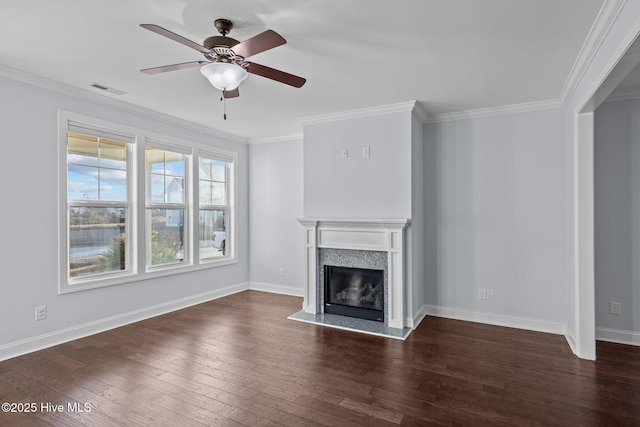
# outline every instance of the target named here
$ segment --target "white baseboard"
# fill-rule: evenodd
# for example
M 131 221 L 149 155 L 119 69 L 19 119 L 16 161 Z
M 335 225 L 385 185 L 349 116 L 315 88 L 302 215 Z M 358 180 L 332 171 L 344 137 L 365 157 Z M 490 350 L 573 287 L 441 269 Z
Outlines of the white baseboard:
M 302 297 L 304 293 L 302 289 L 257 282 L 247 282 L 212 291 L 171 301 L 161 304 L 80 325 L 0 346 L 0 361 L 8 359 L 119 327 L 202 303 L 250 289 L 260 291 Z M 575 354 L 575 340 L 565 324 L 523 318 L 425 305 L 413 316 L 406 319 L 407 327 L 416 328 L 427 315 L 515 328 L 564 335 Z M 597 328 L 596 333 L 597 340 L 608 341 L 634 345 L 640 345 L 640 333 L 601 328 Z
M 427 305 L 423 305 L 420 309 L 413 317 L 413 318 L 408 317 L 406 320 L 406 327 L 409 327 L 415 330 L 426 316 L 427 316 L 428 312 L 428 307 Z
M 252 290 L 267 292 L 286 295 L 292 296 L 303 297 L 304 295 L 304 290 L 301 288 L 294 288 L 286 286 L 272 284 L 260 282 L 251 281 L 249 284 L 249 289 Z
M 434 316 L 452 319 L 468 321 L 506 327 L 556 334 L 565 335 L 567 331 L 566 325 L 562 323 L 550 322 L 541 320 L 502 315 L 496 314 L 455 309 L 429 305 L 426 305 L 426 314 Z
M 572 332 L 569 328 L 565 326 L 565 331 L 564 335 L 567 342 L 574 355 L 577 355 L 577 345 L 575 337 Z
M 249 289 L 249 283 L 243 283 L 204 293 L 171 301 L 161 304 L 126 313 L 61 330 L 0 346 L 0 361 L 6 360 L 15 357 L 95 334 L 157 316 L 216 299 Z
M 596 328 L 596 340 L 618 343 L 632 345 L 636 346 L 640 346 L 640 333 L 632 331 L 620 330 L 604 328 Z

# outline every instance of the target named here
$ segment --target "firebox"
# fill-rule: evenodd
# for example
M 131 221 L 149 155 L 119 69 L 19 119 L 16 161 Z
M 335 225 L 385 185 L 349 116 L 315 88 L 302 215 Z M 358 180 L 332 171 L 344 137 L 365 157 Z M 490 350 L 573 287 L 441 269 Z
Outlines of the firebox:
M 326 265 L 324 265 L 324 312 L 334 314 L 384 322 L 384 270 L 367 269 Z

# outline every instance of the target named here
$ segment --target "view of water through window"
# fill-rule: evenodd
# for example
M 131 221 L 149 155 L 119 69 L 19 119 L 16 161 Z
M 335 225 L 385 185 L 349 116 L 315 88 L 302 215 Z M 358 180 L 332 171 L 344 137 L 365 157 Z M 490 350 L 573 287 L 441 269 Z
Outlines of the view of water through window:
M 142 269 L 157 271 L 232 257 L 229 220 L 230 214 L 229 178 L 234 159 L 230 155 L 212 153 L 205 155 L 188 147 L 150 140 L 117 130 L 67 120 L 68 130 L 66 136 L 66 227 L 65 232 L 68 285 L 86 284 L 92 281 L 120 281 L 126 275 L 134 276 Z M 137 167 L 144 167 L 144 186 L 134 186 Z M 144 145 L 144 154 L 136 160 L 136 140 Z M 144 259 L 131 252 L 134 248 L 144 253 Z M 137 241 L 138 230 L 144 233 L 144 241 Z M 139 260 L 146 264 L 138 265 Z
M 127 209 L 127 155 L 128 147 L 126 143 L 98 137 L 69 132 L 67 140 L 67 199 L 70 206 L 68 211 L 69 241 L 69 274 L 71 278 L 123 270 L 127 268 L 126 261 Z

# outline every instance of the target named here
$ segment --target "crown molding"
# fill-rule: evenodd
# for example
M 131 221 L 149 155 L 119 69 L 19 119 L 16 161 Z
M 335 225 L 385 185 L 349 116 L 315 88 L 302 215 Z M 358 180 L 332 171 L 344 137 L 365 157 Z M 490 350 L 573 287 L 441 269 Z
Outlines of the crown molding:
M 417 101 L 412 111 L 415 113 L 418 118 L 423 124 L 429 122 L 427 121 L 431 120 L 431 116 L 429 115 L 424 107 L 421 102 Z
M 518 113 L 522 113 L 540 111 L 565 107 L 559 100 L 548 100 L 495 107 L 483 108 L 478 109 L 447 113 L 437 114 L 433 116 L 427 123 L 436 123 L 461 120 L 484 118 Z
M 257 145 L 262 144 L 282 142 L 299 141 L 303 139 L 303 133 L 297 133 L 299 134 L 286 135 L 274 137 L 262 138 L 253 138 L 248 140 L 248 145 Z
M 302 125 L 308 125 L 319 124 L 343 120 L 372 117 L 386 114 L 402 112 L 416 112 L 420 118 L 421 114 L 426 116 L 421 107 L 420 109 L 423 113 L 418 113 L 416 106 L 418 103 L 414 99 L 414 101 L 392 104 L 361 109 L 327 114 L 308 117 L 300 119 L 299 120 Z
M 611 102 L 628 100 L 639 99 L 640 97 L 640 91 L 630 91 L 632 92 L 627 92 L 615 94 L 610 95 L 608 98 L 603 101 L 604 102 Z
M 587 69 L 625 4 L 627 0 L 605 0 L 587 36 L 567 78 L 561 92 L 560 101 L 564 107 L 566 106 Z
M 103 105 L 139 115 L 148 118 L 158 120 L 162 122 L 201 133 L 230 141 L 246 144 L 248 143 L 246 138 L 215 129 L 146 108 L 138 106 L 100 94 L 52 80 L 14 68 L 0 65 L 0 76 L 66 95 L 93 102 Z
M 405 112 L 412 111 L 423 124 L 428 123 L 430 119 L 429 115 L 422 106 L 420 102 L 414 101 L 404 103 L 394 104 L 370 108 L 317 116 L 300 119 L 303 125 L 310 124 L 324 123 L 355 118 L 368 117 L 397 112 Z M 286 142 L 297 140 L 303 140 L 303 133 L 265 138 L 255 138 L 247 140 L 249 145 L 253 145 L 269 143 Z
M 344 117 L 344 113 L 336 113 L 345 119 L 349 118 L 366 117 L 390 113 L 391 112 L 402 112 L 413 111 L 422 123 L 428 123 L 429 116 L 422 107 L 419 102 L 413 101 L 413 109 L 409 108 L 405 108 L 405 104 L 395 104 L 388 106 L 376 107 L 371 109 L 361 110 L 355 110 L 346 113 L 354 115 L 350 117 Z M 269 143 L 286 142 L 298 140 L 303 140 L 303 133 L 287 135 L 282 136 L 263 138 L 253 138 L 248 140 L 248 145 L 253 145 Z M 333 114 L 328 115 L 316 116 L 314 117 L 324 117 L 333 116 Z M 357 112 L 363 112 L 365 115 L 357 116 Z M 341 119 L 330 119 L 325 122 L 335 121 Z M 407 107 L 412 103 L 407 103 L 406 106 Z M 321 121 L 318 123 L 324 123 L 325 121 Z M 300 119 L 304 121 L 308 119 Z

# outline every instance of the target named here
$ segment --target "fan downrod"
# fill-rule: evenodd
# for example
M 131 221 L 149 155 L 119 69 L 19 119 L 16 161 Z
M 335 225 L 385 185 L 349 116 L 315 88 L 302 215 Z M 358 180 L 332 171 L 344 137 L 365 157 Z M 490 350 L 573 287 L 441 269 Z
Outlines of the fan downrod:
M 239 41 L 227 36 L 233 27 L 233 23 L 227 19 L 221 18 L 214 21 L 214 25 L 215 27 L 221 35 L 211 36 L 203 41 L 203 45 L 205 48 L 210 50 L 219 47 L 231 48 L 239 43 Z M 210 57 L 205 54 L 206 58 L 211 60 L 215 60 L 215 57 Z
M 226 36 L 231 30 L 233 28 L 233 24 L 230 20 L 222 18 L 218 19 L 217 18 L 214 22 L 215 27 L 222 36 Z

